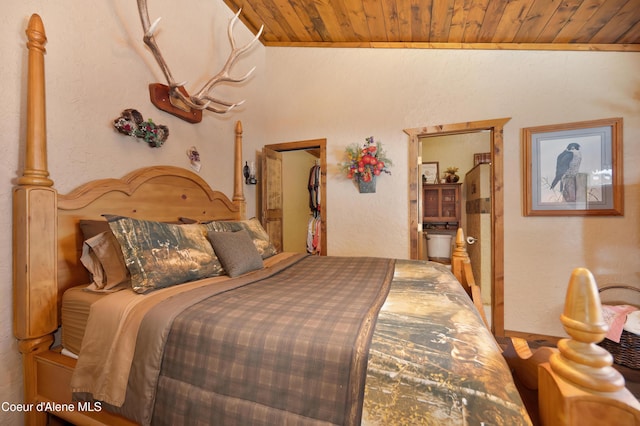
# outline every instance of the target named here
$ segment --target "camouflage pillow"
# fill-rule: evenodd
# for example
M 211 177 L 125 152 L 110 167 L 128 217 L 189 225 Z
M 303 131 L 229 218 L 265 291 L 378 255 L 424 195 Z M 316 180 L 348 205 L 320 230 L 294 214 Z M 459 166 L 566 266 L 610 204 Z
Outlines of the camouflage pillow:
M 222 232 L 236 232 L 245 229 L 249 234 L 253 242 L 253 243 L 263 259 L 265 259 L 277 254 L 277 251 L 271 243 L 268 235 L 257 218 L 251 218 L 251 219 L 239 221 L 214 221 L 204 224 L 207 231 Z
M 120 245 L 126 265 L 130 273 L 132 289 L 139 293 L 144 293 L 154 290 L 204 278 L 224 274 L 223 269 L 206 237 L 206 231 L 201 224 L 183 225 L 141 220 L 119 216 L 105 215 L 112 231 Z

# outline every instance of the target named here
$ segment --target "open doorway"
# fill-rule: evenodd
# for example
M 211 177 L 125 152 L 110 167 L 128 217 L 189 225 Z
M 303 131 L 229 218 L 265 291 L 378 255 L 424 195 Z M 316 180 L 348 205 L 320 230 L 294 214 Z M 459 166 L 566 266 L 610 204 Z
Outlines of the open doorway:
M 461 225 L 467 238 L 467 251 L 471 260 L 475 282 L 480 287 L 483 306 L 487 318 L 491 318 L 491 242 L 492 238 L 490 214 L 490 168 L 491 132 L 486 130 L 472 132 L 441 135 L 432 135 L 420 138 L 422 147 L 420 151 L 423 170 L 434 172 L 439 176 L 422 176 L 422 206 L 421 247 L 424 254 L 418 257 L 445 263 L 449 263 L 457 228 Z M 445 170 L 456 168 L 457 182 L 445 183 Z M 445 216 L 446 223 L 441 222 L 442 218 L 435 218 L 431 215 L 438 208 Z M 436 205 L 435 201 L 441 199 L 433 195 L 442 193 L 444 205 Z M 453 205 L 454 217 L 447 216 Z M 445 262 L 437 256 L 446 255 Z
M 409 136 L 409 172 L 408 170 L 410 241 L 410 255 L 412 259 L 418 259 L 420 252 L 419 248 L 421 231 L 420 208 L 421 176 L 419 172 L 421 151 L 421 138 L 437 135 L 443 135 L 475 132 L 485 130 L 490 131 L 491 135 L 491 227 L 492 231 L 491 252 L 492 275 L 491 280 L 491 327 L 495 336 L 504 336 L 504 232 L 503 165 L 503 127 L 511 118 L 501 118 L 501 119 L 429 126 L 404 130 Z
M 318 254 L 327 255 L 326 209 L 326 177 L 327 173 L 326 152 L 326 139 L 311 140 L 264 145 L 262 158 L 261 201 L 261 220 L 272 241 L 278 241 L 281 249 L 289 251 L 302 251 L 306 248 L 305 244 L 287 243 L 293 240 L 306 239 L 309 221 L 311 213 L 308 207 L 310 202 L 309 193 L 305 191 L 308 185 L 309 174 L 309 167 L 311 163 L 319 165 L 320 176 L 317 194 L 318 206 L 316 215 L 320 225 Z M 299 186 L 304 191 L 287 190 L 284 180 L 286 172 L 291 171 L 295 173 L 295 167 L 289 166 L 303 161 L 303 167 L 306 171 L 306 176 L 301 177 Z M 292 211 L 301 209 L 305 217 L 301 219 L 301 214 Z M 290 208 L 290 204 L 297 204 L 299 208 Z M 274 168 L 281 168 L 275 172 Z M 289 169 L 283 171 L 284 166 Z

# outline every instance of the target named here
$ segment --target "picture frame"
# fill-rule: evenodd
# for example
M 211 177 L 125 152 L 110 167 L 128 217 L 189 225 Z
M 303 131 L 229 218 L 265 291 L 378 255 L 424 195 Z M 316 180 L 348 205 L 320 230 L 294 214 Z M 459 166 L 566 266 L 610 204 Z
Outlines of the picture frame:
M 491 162 L 491 152 L 488 152 L 484 153 L 474 153 L 474 166 L 478 165 L 479 164 L 490 164 Z
M 423 162 L 421 166 L 421 171 L 422 183 L 430 184 L 439 183 L 440 178 L 439 177 L 439 162 Z
M 624 214 L 623 196 L 622 140 L 623 118 L 610 118 L 597 120 L 524 128 L 521 133 L 523 148 L 524 189 L 524 216 L 619 216 Z

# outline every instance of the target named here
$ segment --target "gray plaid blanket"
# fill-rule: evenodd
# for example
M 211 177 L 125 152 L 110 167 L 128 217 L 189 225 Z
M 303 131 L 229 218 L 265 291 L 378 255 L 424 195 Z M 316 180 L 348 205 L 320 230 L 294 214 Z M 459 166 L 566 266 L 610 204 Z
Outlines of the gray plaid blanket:
M 141 342 L 141 336 L 159 325 L 166 338 L 161 367 L 157 380 L 157 393 L 152 395 L 153 378 L 146 380 L 151 386 L 142 391 L 142 401 L 131 401 L 135 392 L 128 390 L 126 406 L 138 408 L 126 415 L 144 416 L 135 420 L 149 423 L 149 410 L 153 404 L 152 423 L 160 425 L 192 424 L 245 425 L 321 424 L 352 425 L 360 424 L 368 350 L 377 314 L 385 299 L 393 276 L 394 261 L 390 259 L 306 256 L 297 258 L 271 276 L 266 273 L 236 281 L 235 288 L 220 292 L 189 306 L 180 306 L 178 315 L 167 311 L 167 306 L 176 305 L 176 297 L 154 309 L 144 321 L 140 331 L 131 373 L 134 378 L 142 371 L 149 377 L 149 361 L 160 346 Z M 161 323 L 173 316 L 169 330 Z M 152 349 L 150 354 L 141 348 Z

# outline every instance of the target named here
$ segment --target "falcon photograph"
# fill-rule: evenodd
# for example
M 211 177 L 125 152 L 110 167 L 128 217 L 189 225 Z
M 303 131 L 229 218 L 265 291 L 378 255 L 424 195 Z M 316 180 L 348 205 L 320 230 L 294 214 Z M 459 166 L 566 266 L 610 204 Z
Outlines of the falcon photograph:
M 533 214 L 537 211 L 552 214 L 577 214 L 582 211 L 588 214 L 618 214 L 619 209 L 616 202 L 620 197 L 619 173 L 616 164 L 616 157 L 621 154 L 621 118 L 588 122 L 523 128 L 525 172 L 525 214 Z
M 601 138 L 597 135 L 586 136 L 577 138 L 552 138 L 539 140 L 540 158 L 541 184 L 540 203 L 575 203 L 598 202 L 602 200 L 602 185 L 610 183 L 611 168 L 602 169 L 603 157 Z

